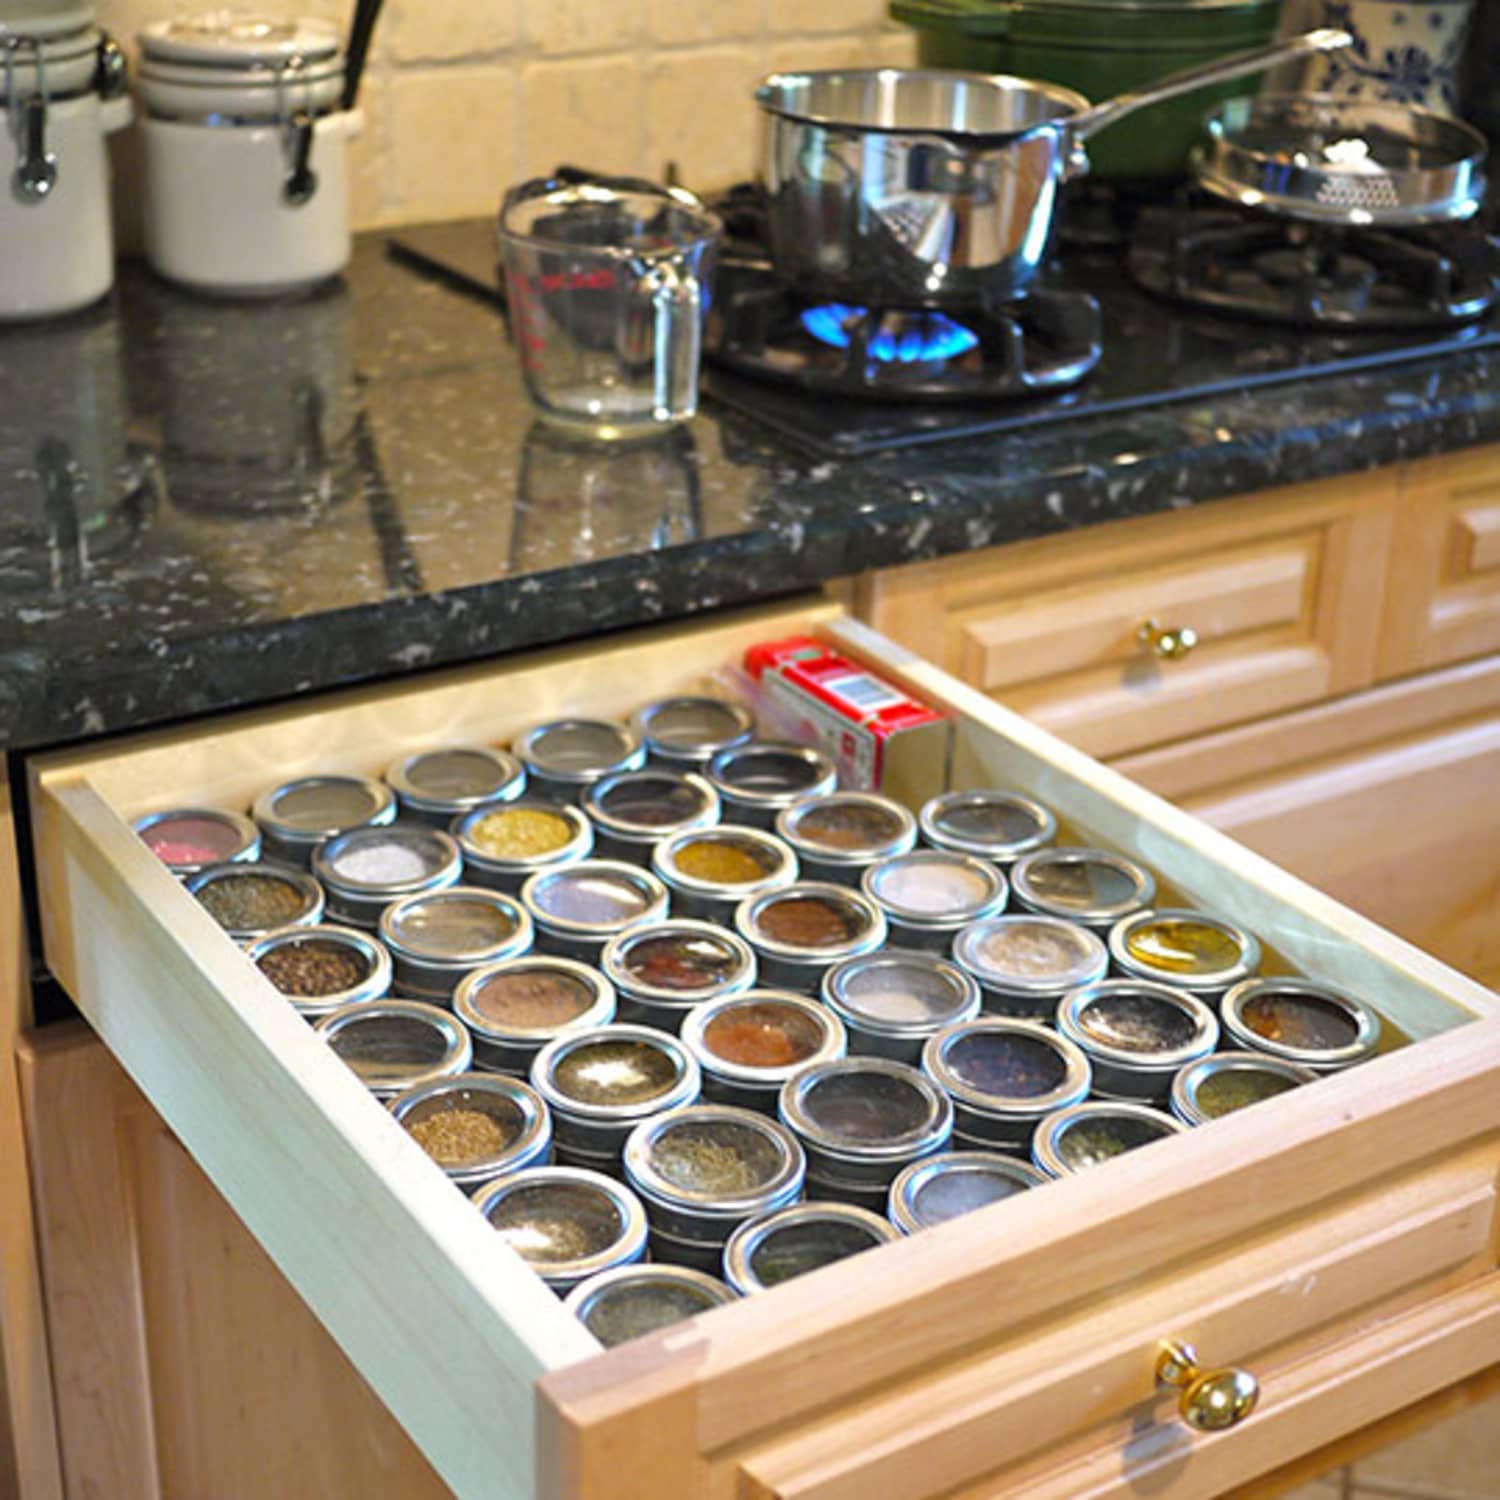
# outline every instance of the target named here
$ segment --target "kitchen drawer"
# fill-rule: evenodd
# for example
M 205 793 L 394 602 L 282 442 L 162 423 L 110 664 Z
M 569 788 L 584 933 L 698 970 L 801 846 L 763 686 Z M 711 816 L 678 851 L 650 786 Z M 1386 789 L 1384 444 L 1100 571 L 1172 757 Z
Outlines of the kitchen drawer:
M 1353 689 L 1371 680 L 1395 479 L 1393 471 L 1270 492 L 1189 512 L 1145 518 L 874 575 L 861 591 L 861 615 L 876 628 L 1092 754 L 1113 755 L 1258 717 Z M 1148 620 L 1168 632 L 1191 628 L 1198 642 L 1185 656 L 1165 657 L 1139 637 Z
M 623 1497 L 880 1494 L 884 1500 L 956 1490 L 1019 1464 L 1041 1485 L 1102 1443 L 1125 1476 L 1149 1435 L 1180 1451 L 1163 1494 L 1204 1496 L 1328 1441 L 1369 1418 L 1340 1392 L 1384 1369 L 1373 1330 L 1453 1297 L 1483 1297 L 1496 1270 L 1500 1009 L 1494 997 L 874 633 L 815 603 L 659 630 L 39 759 L 30 766 L 46 957 L 104 1041 L 462 1500 L 531 1494 Z M 810 627 L 957 715 L 952 767 L 932 765 L 902 794 L 920 798 L 945 783 L 1017 785 L 1054 806 L 1072 838 L 1095 837 L 1133 852 L 1161 873 L 1168 894 L 1223 909 L 1258 932 L 1276 957 L 1372 996 L 1414 1046 L 1244 1114 L 604 1354 L 130 833 L 130 816 L 184 798 L 238 805 L 291 769 L 379 769 L 398 753 L 456 738 L 504 739 L 523 723 L 561 709 L 616 714 L 737 659 L 748 643 Z M 1257 1361 L 1297 1399 L 1270 1461 L 1257 1425 L 1277 1420 L 1274 1403 L 1219 1439 L 1189 1435 L 1152 1391 L 1157 1340 L 1194 1336 L 1209 1359 Z M 1443 1384 L 1490 1360 L 1467 1315 L 1433 1336 L 1448 1357 Z M 1294 1385 L 1305 1361 L 1347 1346 L 1349 1361 L 1311 1390 Z M 1422 1364 L 1392 1402 L 1415 1400 L 1432 1371 Z

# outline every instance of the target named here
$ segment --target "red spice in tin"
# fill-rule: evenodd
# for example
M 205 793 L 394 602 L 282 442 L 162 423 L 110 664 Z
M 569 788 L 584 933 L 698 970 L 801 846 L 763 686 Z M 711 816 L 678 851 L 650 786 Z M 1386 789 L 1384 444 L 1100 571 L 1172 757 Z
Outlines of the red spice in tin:
M 791 947 L 816 949 L 840 946 L 858 937 L 865 928 L 856 909 L 836 904 L 820 896 L 792 896 L 768 903 L 759 910 L 755 919 L 760 931 L 771 940 Z
M 632 944 L 623 956 L 623 964 L 632 976 L 644 985 L 660 990 L 685 991 L 716 988 L 734 975 L 737 965 L 736 953 L 727 944 L 703 935 L 666 935 L 639 940 Z
M 708 1050 L 728 1064 L 745 1067 L 782 1068 L 792 1066 L 812 1056 L 824 1042 L 824 1033 L 815 1021 L 795 1007 L 771 1002 L 754 1002 L 725 1009 L 704 1028 L 703 1041 Z

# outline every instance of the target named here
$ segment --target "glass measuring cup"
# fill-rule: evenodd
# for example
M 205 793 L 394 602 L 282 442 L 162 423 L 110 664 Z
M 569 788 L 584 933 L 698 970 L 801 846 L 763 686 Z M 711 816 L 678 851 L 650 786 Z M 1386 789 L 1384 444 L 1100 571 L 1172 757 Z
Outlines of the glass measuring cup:
M 688 194 L 632 180 L 567 182 L 540 178 L 510 190 L 501 206 L 499 235 L 506 276 L 511 331 L 528 394 L 545 419 L 604 440 L 637 437 L 686 421 L 695 415 L 707 277 L 722 226 Z

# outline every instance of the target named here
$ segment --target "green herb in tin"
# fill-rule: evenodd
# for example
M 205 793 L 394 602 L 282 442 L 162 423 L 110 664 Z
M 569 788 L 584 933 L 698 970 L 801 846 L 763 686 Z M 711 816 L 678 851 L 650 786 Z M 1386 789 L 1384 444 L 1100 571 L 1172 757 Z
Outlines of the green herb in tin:
M 1208 1074 L 1198 1085 L 1194 1097 L 1199 1110 L 1209 1118 L 1218 1118 L 1298 1087 L 1297 1081 L 1279 1073 L 1245 1067 L 1225 1068 Z

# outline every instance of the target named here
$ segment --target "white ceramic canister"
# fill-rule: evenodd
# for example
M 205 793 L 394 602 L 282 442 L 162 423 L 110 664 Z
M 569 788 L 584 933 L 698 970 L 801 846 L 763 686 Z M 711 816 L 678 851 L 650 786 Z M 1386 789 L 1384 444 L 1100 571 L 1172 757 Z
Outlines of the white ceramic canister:
M 88 5 L 23 0 L 0 6 L 0 112 L 6 125 L 0 143 L 0 320 L 11 321 L 57 315 L 82 309 L 106 295 L 114 282 L 114 260 L 106 136 L 130 122 L 130 101 L 124 95 L 124 61 L 118 47 L 94 26 Z
M 347 142 L 360 133 L 362 114 L 339 109 L 345 71 L 336 29 L 326 22 L 253 19 L 214 13 L 153 24 L 140 33 L 139 89 L 145 110 L 145 249 L 152 267 L 169 280 L 220 295 L 253 297 L 276 294 L 313 285 L 342 271 L 350 256 Z

